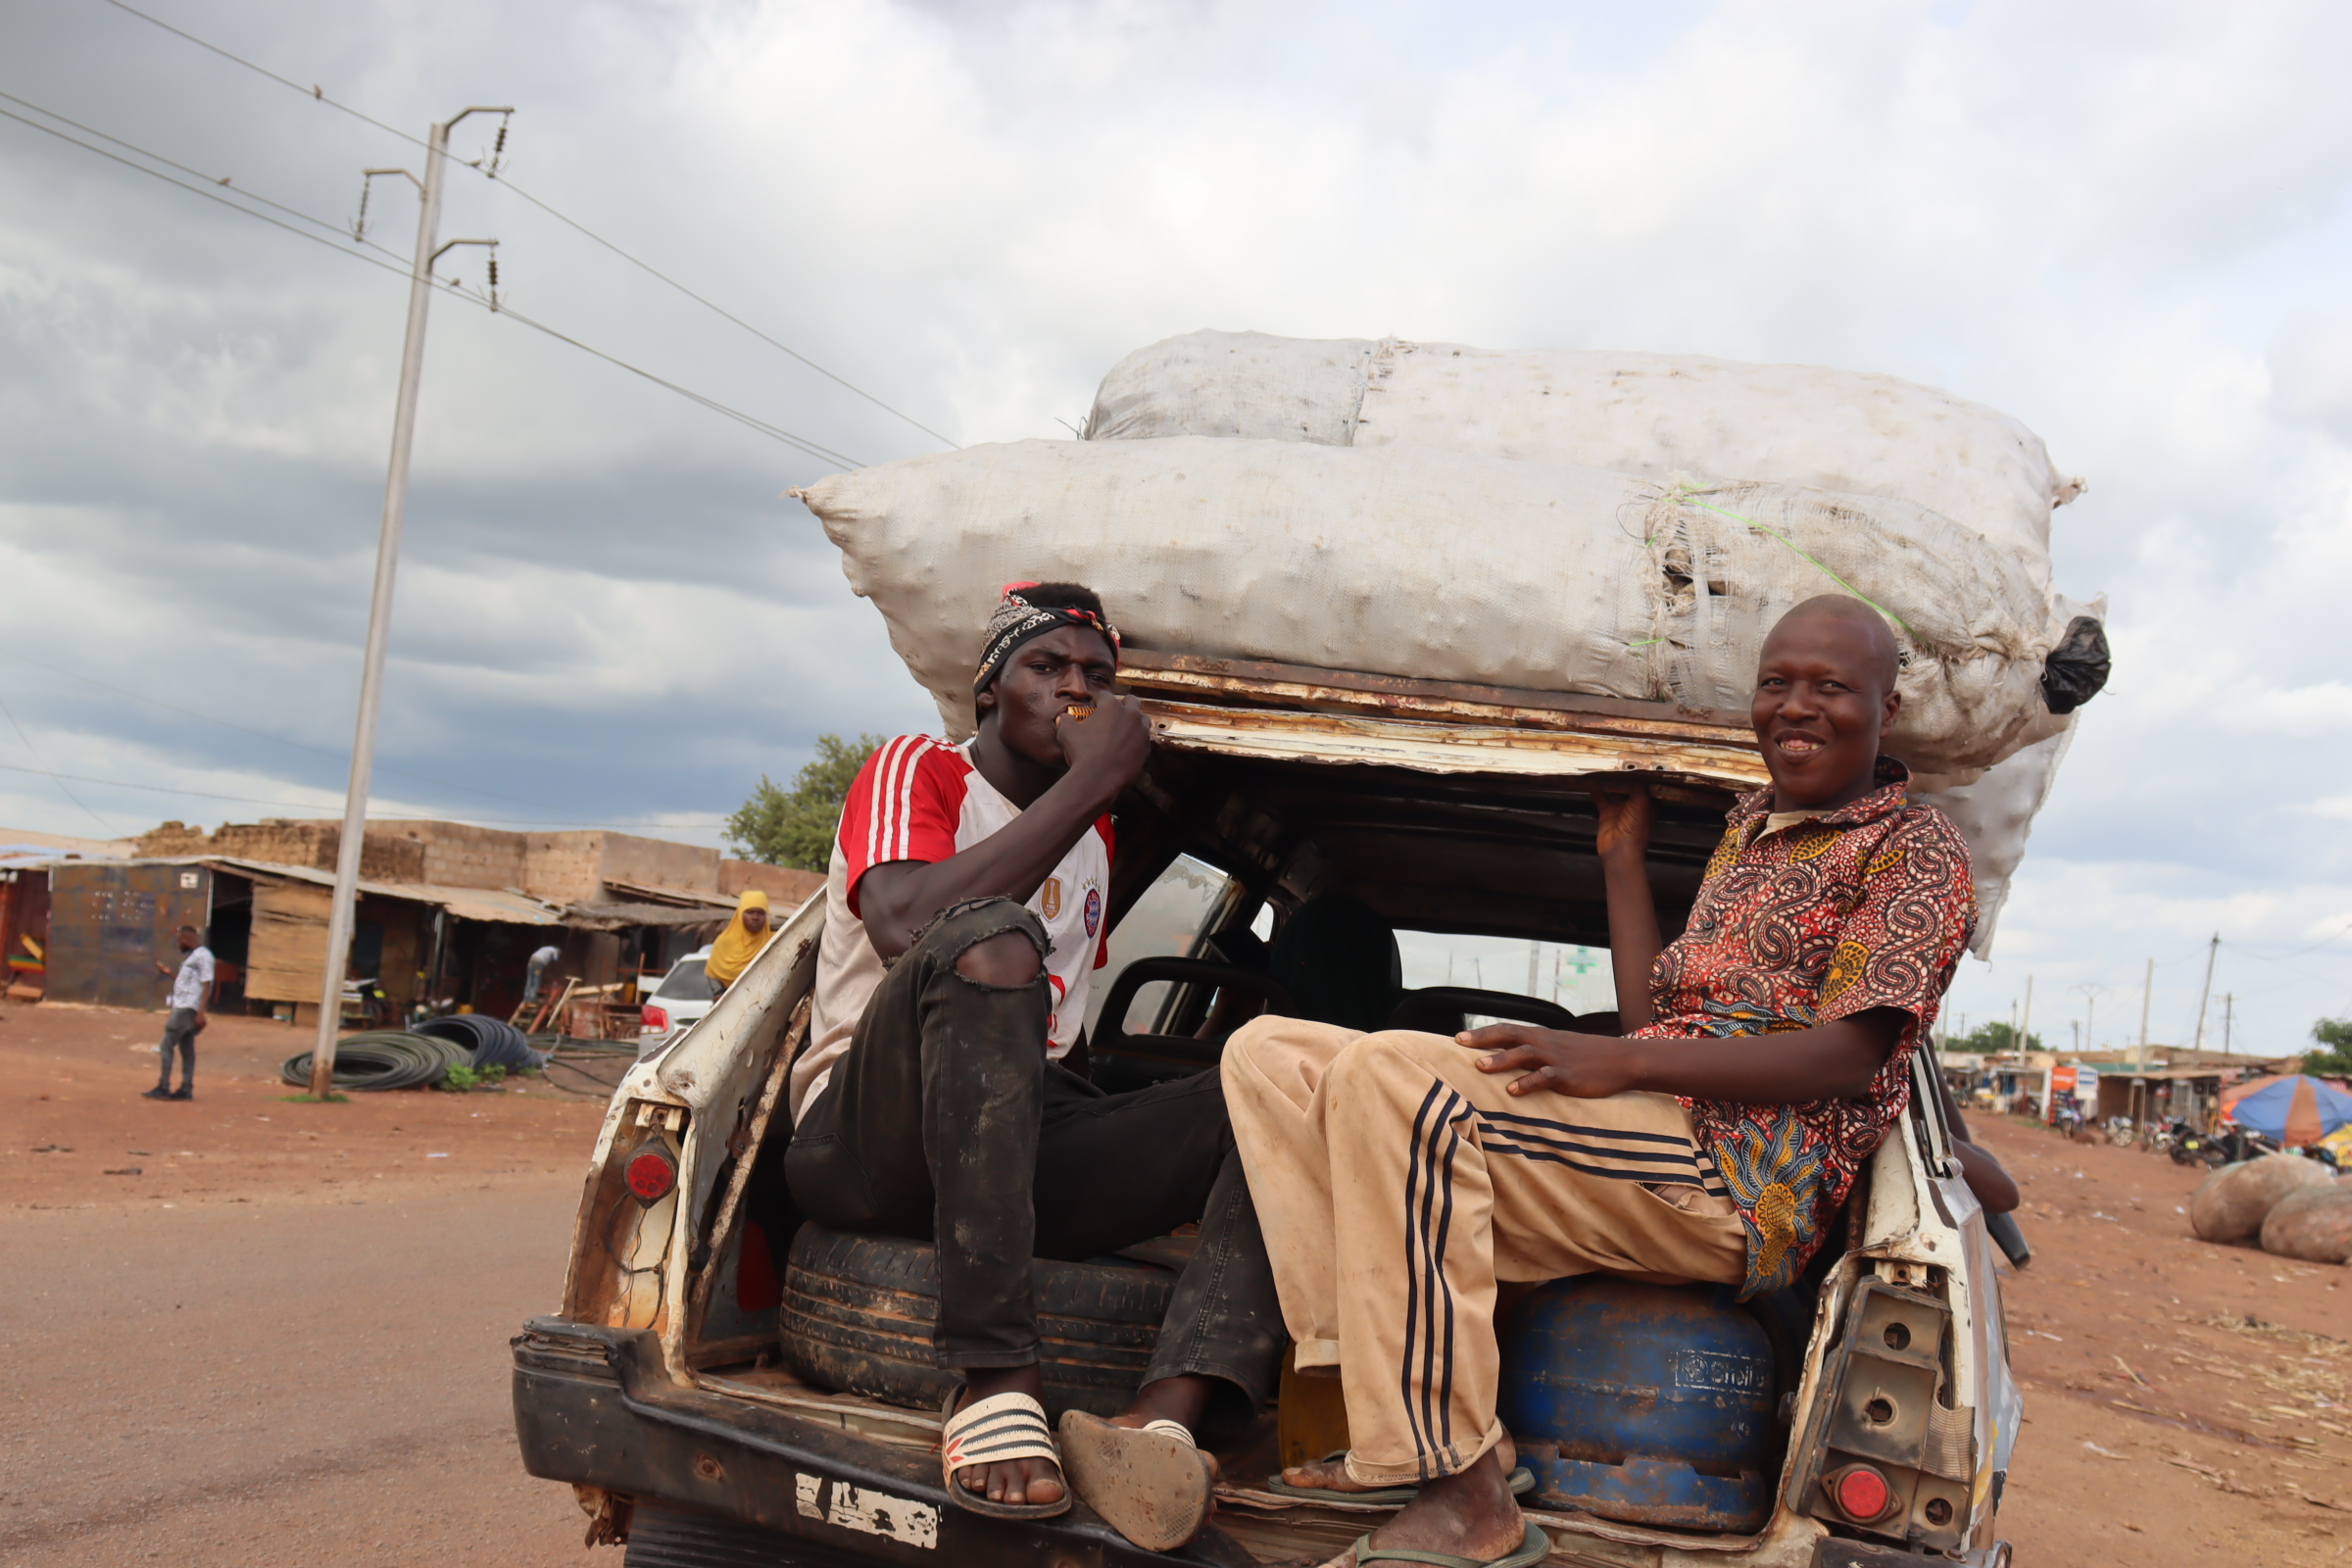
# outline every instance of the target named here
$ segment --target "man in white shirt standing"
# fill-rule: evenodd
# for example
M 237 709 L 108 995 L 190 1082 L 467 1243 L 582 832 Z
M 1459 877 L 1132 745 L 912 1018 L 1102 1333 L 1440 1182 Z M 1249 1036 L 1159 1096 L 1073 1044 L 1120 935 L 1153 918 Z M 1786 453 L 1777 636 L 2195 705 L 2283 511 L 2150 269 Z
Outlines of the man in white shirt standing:
M 1216 1072 L 1110 1096 L 1077 1073 L 1092 974 L 1104 960 L 1114 801 L 1150 761 L 1151 726 L 1132 701 L 1114 693 L 1119 642 L 1095 593 L 1074 584 L 1010 584 L 986 632 L 974 685 L 978 734 L 964 746 L 903 735 L 876 752 L 850 790 L 835 843 L 808 1045 L 791 1072 L 795 1135 L 785 1161 L 793 1199 L 807 1216 L 833 1229 L 935 1241 L 940 1284 L 934 1353 L 964 1385 L 950 1400 L 942 1450 L 948 1494 L 961 1507 L 1007 1518 L 1065 1512 L 1071 1487 L 1135 1544 L 1165 1551 L 1189 1539 L 1206 1518 L 1213 1469 L 1191 1435 L 1203 1424 L 1245 1426 L 1272 1394 L 1284 1345 L 1277 1298 Z M 1152 1360 L 1133 1404 L 1111 1422 L 1068 1411 L 1056 1446 L 1044 1418 L 1032 1258 L 1082 1259 L 1200 1222 L 1199 1249 L 1178 1279 Z
M 196 1035 L 208 1024 L 206 1008 L 216 971 L 215 957 L 203 944 L 199 928 L 185 924 L 178 929 L 177 944 L 184 956 L 176 971 L 160 960 L 155 964 L 159 973 L 172 979 L 168 1004 L 170 1009 L 160 1049 L 162 1070 L 156 1088 L 144 1093 L 144 1099 L 191 1101 Z M 181 1086 L 175 1091 L 169 1088 L 175 1050 L 181 1062 Z

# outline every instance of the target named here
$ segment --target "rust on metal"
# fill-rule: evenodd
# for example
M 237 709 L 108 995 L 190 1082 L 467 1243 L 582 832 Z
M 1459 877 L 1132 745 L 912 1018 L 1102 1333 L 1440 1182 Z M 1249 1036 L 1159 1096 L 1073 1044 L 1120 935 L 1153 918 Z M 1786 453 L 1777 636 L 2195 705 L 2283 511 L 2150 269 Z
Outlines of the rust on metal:
M 1121 682 L 1136 694 L 1207 703 L 1248 705 L 1523 729 L 1567 731 L 1671 739 L 1755 748 L 1746 713 L 1720 710 L 1690 710 L 1665 703 L 1440 681 L 1257 662 L 1163 654 L 1131 650 L 1122 661 Z
M 1515 728 L 1508 725 L 1349 716 L 1323 712 L 1216 706 L 1146 698 L 1140 705 L 1153 722 L 1158 743 L 1174 751 L 1198 751 L 1236 757 L 1392 766 L 1426 772 L 1570 776 L 1631 773 L 1700 786 L 1745 790 L 1761 786 L 1770 778 L 1761 756 L 1751 747 L 1735 746 L 1714 738 L 1686 740 L 1635 734 Z
M 788 1083 L 790 1071 L 806 1039 L 813 994 L 804 996 L 795 1006 L 761 1091 L 756 1099 L 748 1097 L 739 1112 L 737 1127 L 728 1144 L 736 1158 L 731 1177 L 711 1225 L 707 1263 L 693 1286 L 687 1322 L 689 1340 L 700 1338 L 707 1319 L 712 1292 L 720 1271 L 719 1260 L 734 1238 L 744 1199 L 756 1161 L 743 1152 L 760 1149 Z
M 83 862 L 52 864 L 45 986 L 47 1001 L 153 1010 L 166 1000 L 168 982 L 154 967 L 160 961 L 174 969 L 182 958 L 175 942 L 179 925 L 209 926 L 214 883 L 209 867 L 178 864 L 110 864 Z

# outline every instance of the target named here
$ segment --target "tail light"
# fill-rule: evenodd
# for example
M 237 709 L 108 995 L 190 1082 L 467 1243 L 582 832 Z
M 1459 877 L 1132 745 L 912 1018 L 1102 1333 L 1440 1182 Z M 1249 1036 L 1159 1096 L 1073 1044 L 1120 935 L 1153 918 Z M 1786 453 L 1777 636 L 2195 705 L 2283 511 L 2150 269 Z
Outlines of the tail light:
M 666 1150 L 658 1146 L 648 1146 L 631 1157 L 625 1168 L 625 1181 L 631 1193 L 641 1201 L 648 1204 L 656 1202 L 670 1193 L 676 1183 L 677 1165 Z
M 1850 1518 L 1861 1523 L 1875 1522 L 1887 1512 L 1892 1501 L 1892 1491 L 1886 1476 L 1870 1465 L 1855 1464 L 1831 1478 L 1830 1489 L 1838 1507 Z
M 645 1004 L 641 1010 L 641 1028 L 646 1031 L 657 1032 L 666 1032 L 670 1026 L 666 1009 L 652 1004 Z

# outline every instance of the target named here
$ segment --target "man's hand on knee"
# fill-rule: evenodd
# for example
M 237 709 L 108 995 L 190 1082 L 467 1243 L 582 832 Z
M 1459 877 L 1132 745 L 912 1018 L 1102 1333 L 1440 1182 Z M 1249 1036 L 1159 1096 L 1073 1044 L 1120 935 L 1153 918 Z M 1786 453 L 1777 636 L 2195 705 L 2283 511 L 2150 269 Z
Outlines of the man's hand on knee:
M 1020 930 L 1007 930 L 974 943 L 956 959 L 956 972 L 975 983 L 998 988 L 1016 988 L 1034 984 L 1043 970 L 1043 957 L 1033 941 Z
M 1487 1053 L 1477 1064 L 1482 1072 L 1520 1072 L 1506 1087 L 1514 1097 L 1546 1090 L 1584 1099 L 1604 1099 L 1635 1087 L 1633 1048 L 1624 1040 L 1544 1029 L 1526 1024 L 1499 1024 L 1458 1034 L 1455 1038 L 1463 1047 Z

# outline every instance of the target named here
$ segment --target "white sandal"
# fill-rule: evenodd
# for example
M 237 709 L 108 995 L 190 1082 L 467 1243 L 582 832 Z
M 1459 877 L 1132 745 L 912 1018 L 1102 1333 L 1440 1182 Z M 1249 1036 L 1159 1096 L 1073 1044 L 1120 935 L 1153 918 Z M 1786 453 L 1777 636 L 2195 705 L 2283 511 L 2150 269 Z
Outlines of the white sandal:
M 974 1512 L 999 1518 L 1033 1519 L 1056 1516 L 1070 1510 L 1069 1481 L 1063 1475 L 1063 1497 L 1049 1503 L 1011 1503 L 996 1501 L 959 1484 L 956 1472 L 969 1467 L 1020 1459 L 1044 1458 L 1064 1469 L 1040 1401 L 1020 1393 L 1001 1394 L 956 1409 L 956 1403 L 965 1391 L 960 1387 L 949 1394 L 945 1406 L 941 1449 L 945 1486 L 952 1501 Z
M 1090 1507 L 1136 1546 L 1154 1551 L 1170 1551 L 1192 1541 L 1206 1523 L 1211 1510 L 1215 1471 L 1212 1461 L 1199 1449 L 1190 1431 L 1176 1420 L 1156 1419 L 1141 1428 L 1125 1428 L 1075 1408 L 1064 1412 L 1060 1424 L 1065 1475 Z

